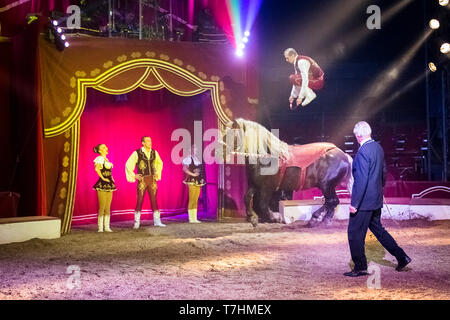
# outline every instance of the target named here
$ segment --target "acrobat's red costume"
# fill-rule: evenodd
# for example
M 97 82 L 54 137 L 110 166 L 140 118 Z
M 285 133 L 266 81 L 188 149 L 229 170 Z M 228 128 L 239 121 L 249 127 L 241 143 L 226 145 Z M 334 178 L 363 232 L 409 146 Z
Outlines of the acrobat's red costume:
M 300 68 L 298 64 L 299 60 L 303 59 L 306 60 L 310 63 L 310 67 L 308 71 L 308 87 L 314 90 L 319 90 L 323 88 L 324 84 L 324 72 L 320 67 L 311 57 L 298 55 L 294 64 L 295 74 L 290 75 L 289 79 L 292 85 L 302 87 L 302 77 Z
M 294 64 L 295 74 L 290 75 L 289 79 L 293 86 L 291 93 L 291 97 L 295 98 L 299 97 L 306 100 L 301 104 L 304 106 L 313 100 L 316 96 L 313 90 L 319 90 L 323 88 L 324 84 L 324 72 L 317 63 L 311 57 L 305 56 L 297 55 Z

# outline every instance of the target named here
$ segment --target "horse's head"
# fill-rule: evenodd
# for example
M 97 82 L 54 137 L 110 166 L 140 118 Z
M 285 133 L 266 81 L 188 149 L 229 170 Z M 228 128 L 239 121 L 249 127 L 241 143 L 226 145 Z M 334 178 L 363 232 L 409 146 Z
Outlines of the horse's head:
M 242 127 L 238 121 L 234 120 L 226 123 L 224 130 L 220 133 L 219 144 L 216 150 L 216 157 L 219 159 L 223 159 L 223 161 L 227 162 L 233 157 L 235 153 L 239 152 L 243 152 L 242 140 L 243 136 Z

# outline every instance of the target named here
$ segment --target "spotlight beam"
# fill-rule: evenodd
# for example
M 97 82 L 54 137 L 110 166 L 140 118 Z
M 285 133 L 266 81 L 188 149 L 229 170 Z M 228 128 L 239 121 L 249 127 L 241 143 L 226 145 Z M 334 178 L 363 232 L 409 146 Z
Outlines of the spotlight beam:
M 372 34 L 371 30 L 370 30 L 364 25 L 350 33 L 341 41 L 338 42 L 333 49 L 332 56 L 327 59 L 322 59 L 326 62 L 322 62 L 322 66 L 326 69 L 327 65 L 331 65 L 348 53 L 368 38 L 368 36 Z M 382 16 L 382 20 L 384 25 L 388 22 L 409 4 L 414 0 L 403 0 L 389 8 Z M 328 45 L 326 41 L 321 44 L 323 45 L 319 52 L 327 52 Z
M 342 28 L 349 19 L 349 17 L 368 5 L 370 1 L 366 0 L 363 1 L 359 0 L 341 0 L 335 2 L 331 5 L 329 4 L 324 8 L 320 8 L 315 15 L 311 16 L 301 29 L 305 32 L 300 32 L 301 36 L 298 39 L 306 39 L 311 38 L 311 41 L 309 45 L 311 52 L 316 52 L 321 50 L 325 45 L 330 43 L 330 39 L 334 39 L 337 33 L 342 32 Z
M 369 84 L 356 99 L 351 109 L 353 111 L 349 116 L 347 121 L 345 121 L 337 135 L 340 136 L 349 131 L 354 124 L 354 118 L 359 115 L 363 114 L 365 119 L 369 119 L 381 110 L 386 107 L 386 101 L 392 101 L 387 96 L 387 91 L 391 88 L 393 83 L 396 81 L 422 45 L 434 30 L 427 29 L 402 56 L 395 61 L 383 72 L 377 76 L 373 82 Z M 376 98 L 376 103 L 364 104 L 364 102 L 369 98 Z
M 425 73 L 421 73 L 408 83 L 389 97 L 388 99 L 383 102 L 382 109 L 390 104 L 396 99 L 408 91 L 425 78 L 431 71 L 427 69 Z

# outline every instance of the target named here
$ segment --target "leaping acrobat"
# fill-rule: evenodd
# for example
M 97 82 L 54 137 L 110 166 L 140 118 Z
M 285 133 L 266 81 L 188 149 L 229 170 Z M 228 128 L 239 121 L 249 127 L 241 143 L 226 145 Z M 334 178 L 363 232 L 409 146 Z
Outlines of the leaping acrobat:
M 316 93 L 312 90 L 319 90 L 323 88 L 324 84 L 324 73 L 320 66 L 311 58 L 307 56 L 299 55 L 296 50 L 292 48 L 289 48 L 284 51 L 284 54 L 286 61 L 294 65 L 295 74 L 290 75 L 289 79 L 293 86 L 291 92 L 289 99 L 291 110 L 295 110 L 299 105 L 305 106 L 316 98 Z M 293 104 L 295 99 L 296 104 L 294 108 Z

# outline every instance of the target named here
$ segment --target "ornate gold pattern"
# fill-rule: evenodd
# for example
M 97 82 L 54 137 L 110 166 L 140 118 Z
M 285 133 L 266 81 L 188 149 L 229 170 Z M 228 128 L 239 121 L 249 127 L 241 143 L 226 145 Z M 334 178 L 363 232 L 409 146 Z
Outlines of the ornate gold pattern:
M 92 70 L 90 73 L 91 76 L 94 77 L 100 73 L 100 69 L 96 68 L 97 69 Z
M 60 123 L 61 120 L 60 117 L 57 117 L 53 118 L 50 122 L 52 126 L 53 124 L 53 126 L 59 123 Z
M 76 71 L 75 74 L 76 77 L 85 77 L 86 75 L 87 74 L 83 71 Z
M 65 167 L 67 167 L 69 164 L 69 157 L 67 156 L 66 155 L 63 159 L 62 165 Z
M 123 62 L 127 60 L 127 56 L 126 55 L 122 55 L 118 57 L 117 60 L 119 62 Z
M 65 210 L 65 205 L 62 203 L 61 202 L 58 206 L 58 215 L 60 218 L 63 214 Z
M 63 116 L 66 117 L 71 113 L 72 109 L 71 107 L 66 107 L 68 108 L 65 108 L 63 112 Z
M 67 195 L 67 189 L 64 187 L 60 189 L 60 193 L 59 196 L 61 199 L 65 199 Z
M 66 183 L 68 180 L 68 172 L 64 171 L 63 170 L 61 177 L 61 181 L 64 183 Z
M 76 95 L 75 93 L 71 93 L 70 95 L 70 99 L 69 100 L 71 104 L 74 104 L 76 101 Z
M 107 69 L 108 68 L 112 66 L 113 64 L 114 63 L 110 60 L 108 61 L 103 64 L 103 68 Z
M 163 60 L 167 61 L 170 60 L 169 56 L 165 54 L 160 54 L 160 58 Z
M 132 58 L 137 58 L 141 57 L 141 53 L 139 52 L 133 52 L 131 55 Z
M 147 163 L 146 165 L 145 161 L 141 160 L 139 164 L 139 169 L 142 170 L 146 169 L 147 167 Z

